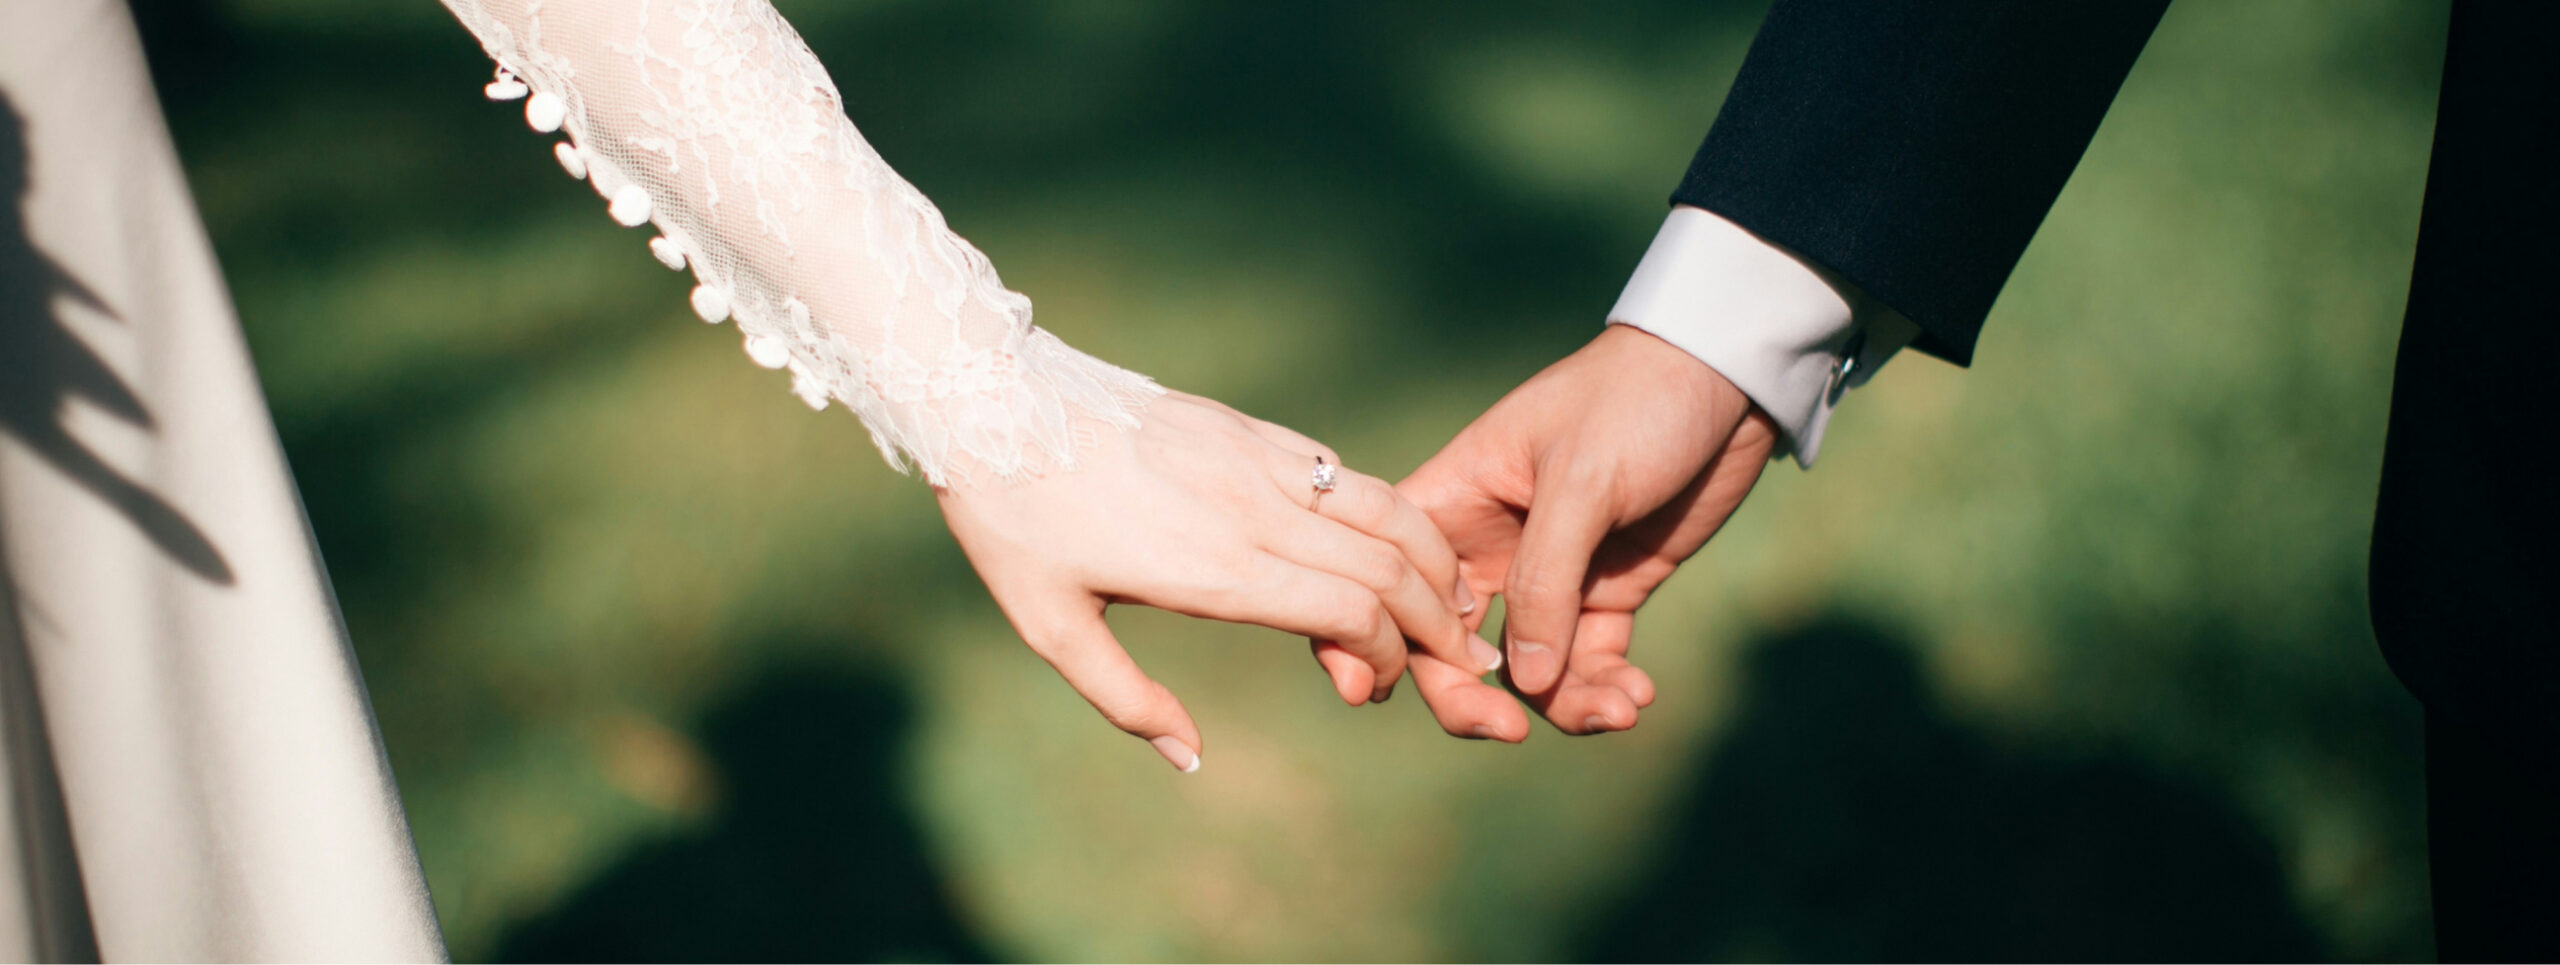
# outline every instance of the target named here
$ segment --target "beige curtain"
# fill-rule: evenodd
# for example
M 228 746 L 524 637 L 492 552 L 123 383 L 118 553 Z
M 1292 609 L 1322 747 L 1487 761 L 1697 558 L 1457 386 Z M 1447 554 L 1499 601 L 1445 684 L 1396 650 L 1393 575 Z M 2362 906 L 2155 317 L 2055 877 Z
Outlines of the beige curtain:
M 0 0 L 0 430 L 0 960 L 423 960 L 443 957 L 424 884 L 361 683 L 219 274 L 175 158 L 122 0 Z

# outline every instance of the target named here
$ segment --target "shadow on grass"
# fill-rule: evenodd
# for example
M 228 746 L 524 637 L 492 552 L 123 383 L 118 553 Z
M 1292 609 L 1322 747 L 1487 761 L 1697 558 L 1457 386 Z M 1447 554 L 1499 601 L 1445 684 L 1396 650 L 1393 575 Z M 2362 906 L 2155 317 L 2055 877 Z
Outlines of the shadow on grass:
M 502 961 L 983 961 L 991 957 L 955 912 L 897 783 L 910 709 L 906 692 L 888 680 L 833 666 L 772 668 L 709 712 L 698 734 L 718 769 L 721 802 L 712 823 L 677 837 L 637 847 L 560 902 L 549 914 L 511 929 L 499 946 Z
M 1587 924 L 1577 958 L 1614 961 L 1769 960 L 2311 960 L 2325 957 L 2324 945 L 2295 906 L 2275 846 L 2221 793 L 2155 770 L 2128 754 L 2002 744 L 1952 718 L 1927 691 L 1907 642 L 1868 623 L 1833 618 L 1762 642 L 1747 654 L 1739 715 L 1697 770 L 1697 782 L 1680 798 L 1652 868 L 1611 912 Z

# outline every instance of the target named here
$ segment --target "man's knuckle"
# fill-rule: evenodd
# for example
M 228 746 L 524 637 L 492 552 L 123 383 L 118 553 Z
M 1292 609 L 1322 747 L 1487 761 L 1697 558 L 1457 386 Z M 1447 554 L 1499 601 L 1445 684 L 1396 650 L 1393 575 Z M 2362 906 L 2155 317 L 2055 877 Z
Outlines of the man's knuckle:
M 1543 572 L 1517 573 L 1505 595 L 1518 606 L 1535 608 L 1559 606 L 1571 602 L 1574 596 L 1571 585 L 1560 577 Z

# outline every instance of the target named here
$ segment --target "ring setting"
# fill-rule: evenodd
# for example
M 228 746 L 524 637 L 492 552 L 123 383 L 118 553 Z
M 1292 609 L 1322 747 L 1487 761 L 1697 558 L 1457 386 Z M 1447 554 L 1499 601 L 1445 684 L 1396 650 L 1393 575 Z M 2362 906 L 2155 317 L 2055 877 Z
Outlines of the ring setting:
M 1311 487 L 1316 497 L 1335 490 L 1337 479 L 1337 467 L 1333 464 L 1326 462 L 1323 456 L 1316 456 L 1316 463 L 1311 476 Z

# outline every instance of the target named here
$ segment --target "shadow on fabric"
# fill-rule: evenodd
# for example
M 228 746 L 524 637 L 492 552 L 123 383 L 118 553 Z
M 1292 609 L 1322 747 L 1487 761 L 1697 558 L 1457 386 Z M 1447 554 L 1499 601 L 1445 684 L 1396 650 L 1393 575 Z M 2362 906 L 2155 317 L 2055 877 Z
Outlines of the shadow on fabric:
M 6 553 L 0 553 L 0 790 L 10 822 L 0 830 L 10 841 L 0 852 L 14 857 L 14 863 L 0 866 L 0 878 L 14 878 L 26 906 L 0 909 L 0 922 L 0 959 L 91 962 L 100 960 L 86 902 L 78 860 L 70 844 L 70 828 L 49 741 Z M 0 544 L 6 544 L 6 526 L 0 525 Z
M 899 757 L 909 716 L 909 698 L 888 680 L 831 666 L 773 668 L 713 709 L 698 733 L 719 771 L 721 801 L 715 819 L 698 830 L 635 849 L 565 899 L 553 912 L 513 929 L 501 942 L 501 961 L 983 961 L 991 958 L 956 914 L 898 785 Z
M 28 907 L 0 909 L 18 920 L 0 923 L 0 932 L 24 924 L 30 934 L 0 934 L 0 958 L 22 955 L 55 961 L 96 961 L 99 953 L 90 927 L 77 860 L 69 846 L 69 827 L 43 719 L 33 664 L 24 639 L 25 615 L 18 605 L 4 518 L 0 520 L 0 795 L 7 795 L 5 811 L 13 820 L 0 833 L 8 836 L 15 867 L 0 867 L 0 877 L 14 878 Z M 51 406 L 39 413 L 25 403 L 38 398 L 38 375 L 30 363 L 41 363 L 49 341 L 39 338 L 51 325 L 49 280 L 61 276 L 30 242 L 19 206 L 29 185 L 23 125 L 5 91 L 0 91 L 0 191 L 7 191 L 9 211 L 0 221 L 0 430 L 21 439 L 58 465 L 62 462 L 45 449 L 46 442 L 67 443 L 57 428 L 49 434 L 22 430 L 19 425 L 51 425 Z M 100 368 L 112 390 L 123 388 Z M 73 297 L 87 296 L 72 283 Z
M 2220 794 L 2151 769 L 2130 755 L 2005 746 L 1951 718 L 1928 692 L 1906 642 L 1870 624 L 1833 618 L 1762 642 L 1747 652 L 1739 714 L 1696 772 L 1701 776 L 1673 812 L 1654 868 L 1603 918 L 1587 923 L 1577 958 L 1608 961 L 1785 960 L 2317 960 L 2326 952 L 2294 903 L 2274 845 Z
M 113 309 L 36 246 L 21 206 L 32 185 L 25 125 L 6 92 L 0 91 L 0 193 L 5 193 L 8 210 L 0 219 L 0 428 L 85 489 L 113 506 L 171 559 L 208 581 L 227 586 L 235 579 L 223 557 L 202 531 L 163 499 L 116 470 L 74 436 L 61 422 L 65 409 L 75 398 L 146 431 L 155 423 L 138 395 L 92 350 L 65 326 L 54 310 L 57 301 L 70 301 L 114 320 Z

